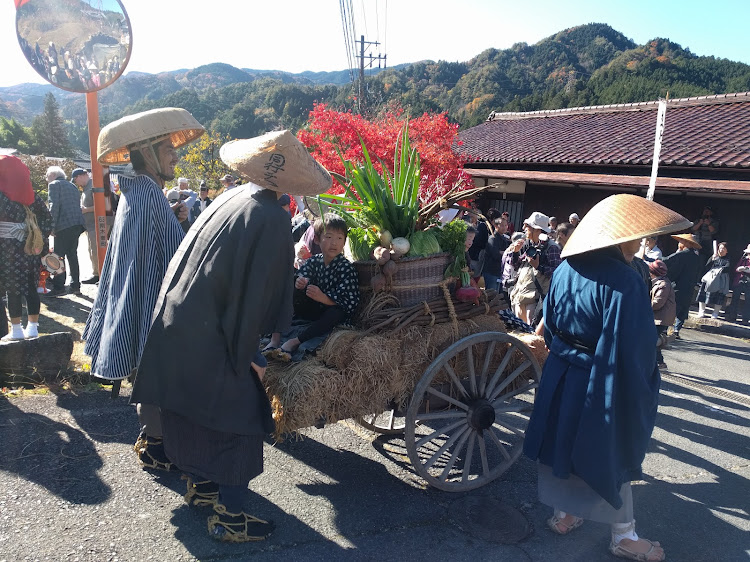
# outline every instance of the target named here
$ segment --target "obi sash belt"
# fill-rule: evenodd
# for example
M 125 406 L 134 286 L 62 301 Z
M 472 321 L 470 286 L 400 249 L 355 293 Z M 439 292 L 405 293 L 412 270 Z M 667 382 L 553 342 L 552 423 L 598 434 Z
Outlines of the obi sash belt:
M 27 235 L 26 222 L 20 223 L 0 221 L 0 238 L 16 239 L 21 242 L 25 240 Z

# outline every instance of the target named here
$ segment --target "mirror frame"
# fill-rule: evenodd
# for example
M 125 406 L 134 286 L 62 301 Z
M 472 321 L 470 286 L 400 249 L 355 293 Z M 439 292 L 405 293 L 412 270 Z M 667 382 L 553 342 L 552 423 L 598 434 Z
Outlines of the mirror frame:
M 127 12 L 121 0 L 115 0 L 121 8 L 123 16 L 129 32 L 129 44 L 125 56 L 121 62 L 120 68 L 113 78 L 103 85 L 96 88 L 79 90 L 62 86 L 51 81 L 48 77 L 43 75 L 31 62 L 26 55 L 21 44 L 21 35 L 19 31 L 19 11 L 22 6 L 34 2 L 34 0 L 15 0 L 16 10 L 16 14 L 15 29 L 18 42 L 24 57 L 34 71 L 48 83 L 58 88 L 69 92 L 85 94 L 99 91 L 111 85 L 118 80 L 125 70 L 132 54 L 133 46 L 133 32 L 131 22 Z

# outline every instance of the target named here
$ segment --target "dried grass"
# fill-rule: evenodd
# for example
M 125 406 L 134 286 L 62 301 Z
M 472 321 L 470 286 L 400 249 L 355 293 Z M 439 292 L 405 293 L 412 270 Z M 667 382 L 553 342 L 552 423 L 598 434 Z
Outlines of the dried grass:
M 270 364 L 264 381 L 271 399 L 277 426 L 277 437 L 325 420 L 327 423 L 384 411 L 393 402 L 403 407 L 407 404 L 417 383 L 435 357 L 457 340 L 475 333 L 487 331 L 506 332 L 505 323 L 495 314 L 458 322 L 457 330 L 450 322 L 429 327 L 412 326 L 394 335 L 365 334 L 357 330 L 337 330 L 324 342 L 318 357 L 287 365 L 276 363 Z M 513 333 L 529 345 L 538 347 L 539 337 Z M 492 363 L 500 363 L 507 347 L 497 345 Z M 475 371 L 480 371 L 485 350 L 475 355 Z M 520 352 L 516 352 L 511 365 L 519 365 L 524 359 Z M 532 347 L 532 351 L 542 364 L 544 359 Z M 541 349 L 546 357 L 542 341 Z

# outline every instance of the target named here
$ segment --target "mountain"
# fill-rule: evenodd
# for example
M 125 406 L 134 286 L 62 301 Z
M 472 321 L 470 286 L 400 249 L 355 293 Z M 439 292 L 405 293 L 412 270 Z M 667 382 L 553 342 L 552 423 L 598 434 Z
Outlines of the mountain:
M 386 69 L 369 69 L 366 96 L 369 108 L 398 105 L 411 114 L 446 111 L 450 119 L 467 128 L 485 120 L 491 111 L 526 111 L 657 99 L 668 94 L 675 97 L 750 91 L 750 65 L 709 56 L 700 57 L 666 38 L 656 38 L 641 46 L 606 24 L 593 23 L 563 30 L 532 45 L 520 42 L 505 50 L 488 49 L 466 62 L 422 61 Z M 303 126 L 314 103 L 322 102 L 338 108 L 354 109 L 357 102 L 348 71 L 291 73 L 275 70 L 240 69 L 227 64 L 215 63 L 194 68 L 151 74 L 131 71 L 99 94 L 101 125 L 128 114 L 158 107 L 175 106 L 187 108 L 203 125 L 233 137 L 244 138 L 277 128 L 297 129 Z M 53 90 L 70 128 L 72 142 L 85 149 L 85 97 L 46 86 L 25 84 L 0 89 L 0 116 L 13 117 L 27 126 L 41 110 L 44 94 Z

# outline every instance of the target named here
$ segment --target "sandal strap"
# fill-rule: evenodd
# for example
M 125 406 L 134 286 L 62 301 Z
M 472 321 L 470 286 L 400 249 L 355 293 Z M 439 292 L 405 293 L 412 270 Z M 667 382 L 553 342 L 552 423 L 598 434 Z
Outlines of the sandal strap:
M 640 539 L 649 543 L 650 547 L 648 551 L 644 553 L 635 552 L 626 548 L 619 543 L 612 542 L 610 545 L 610 552 L 615 556 L 632 560 L 635 560 L 639 562 L 656 562 L 650 560 L 649 556 L 653 553 L 656 546 L 653 542 L 647 539 Z M 662 561 L 665 558 L 661 558 Z
M 574 516 L 574 520 L 572 524 L 568 524 L 566 523 L 556 515 L 553 515 L 547 522 L 550 529 L 554 532 L 561 535 L 566 535 L 581 526 L 584 519 Z M 564 526 L 564 531 L 559 531 L 558 525 Z
M 207 492 L 198 490 L 198 486 L 210 484 L 216 486 L 216 484 L 209 480 L 194 482 L 190 476 L 183 474 L 180 479 L 187 481 L 187 489 L 186 493 L 183 497 L 184 501 L 189 505 L 194 505 L 200 507 L 213 507 L 218 501 L 218 488 L 214 491 Z
M 209 534 L 219 538 L 223 541 L 228 542 L 243 542 L 264 540 L 272 532 L 274 528 L 273 524 L 243 512 L 235 513 L 228 512 L 223 504 L 214 504 L 214 510 L 219 514 L 210 516 L 207 522 Z M 253 524 L 258 524 L 267 526 L 266 532 L 259 534 L 251 532 L 249 528 Z M 241 521 L 227 521 L 221 516 L 237 518 L 241 518 Z M 223 529 L 222 533 L 219 529 Z
M 133 447 L 134 450 L 142 467 L 166 471 L 170 471 L 173 465 L 173 463 L 158 460 L 152 456 L 148 449 L 149 445 L 162 445 L 162 439 L 149 436 L 142 433 L 138 438 Z

